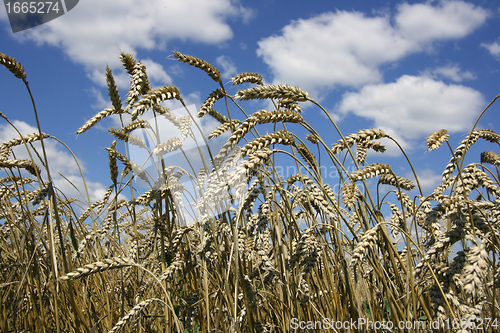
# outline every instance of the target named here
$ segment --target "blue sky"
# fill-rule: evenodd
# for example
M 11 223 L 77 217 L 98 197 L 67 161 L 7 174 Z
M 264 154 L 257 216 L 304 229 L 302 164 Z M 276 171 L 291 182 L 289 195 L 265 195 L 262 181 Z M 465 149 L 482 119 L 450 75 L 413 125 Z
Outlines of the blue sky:
M 235 74 L 250 71 L 262 74 L 266 83 L 287 83 L 304 88 L 329 111 L 345 135 L 363 128 L 380 128 L 396 138 L 408 152 L 428 189 L 436 185 L 450 156 L 448 151 L 426 152 L 425 139 L 430 133 L 445 128 L 449 130 L 451 144 L 455 147 L 469 130 L 478 114 L 500 91 L 500 6 L 496 0 L 458 1 L 291 1 L 261 0 L 248 2 L 225 0 L 150 0 L 141 2 L 130 0 L 81 0 L 70 12 L 44 25 L 13 34 L 4 8 L 0 8 L 0 51 L 17 59 L 25 68 L 38 108 L 42 130 L 67 143 L 84 167 L 86 178 L 94 200 L 100 197 L 109 184 L 106 149 L 113 139 L 106 129 L 117 126 L 116 120 L 108 119 L 78 137 L 75 131 L 95 114 L 110 105 L 104 75 L 107 65 L 113 70 L 122 98 L 126 96 L 129 80 L 118 59 L 121 51 L 129 53 L 145 64 L 153 86 L 176 85 L 188 103 L 199 106 L 216 86 L 204 72 L 170 59 L 174 50 L 205 59 L 220 69 L 226 82 Z M 3 69 L 0 73 L 0 110 L 26 132 L 34 132 L 35 121 L 30 102 L 22 82 Z M 54 142 L 50 146 L 51 168 L 79 184 L 78 171 L 66 149 Z M 305 107 L 304 117 L 331 145 L 340 139 L 317 108 Z M 407 175 L 410 169 L 401 162 L 401 154 L 392 146 L 384 156 L 372 154 L 371 162 L 391 163 L 396 172 Z M 478 126 L 498 130 L 499 107 L 496 103 Z M 4 141 L 17 135 L 4 123 L 0 123 L 0 140 Z M 59 176 L 56 185 L 64 191 L 74 191 Z M 246 112 L 256 111 L 263 106 L 249 103 Z M 496 150 L 495 146 L 488 144 L 482 150 Z M 480 151 L 473 156 L 478 161 Z

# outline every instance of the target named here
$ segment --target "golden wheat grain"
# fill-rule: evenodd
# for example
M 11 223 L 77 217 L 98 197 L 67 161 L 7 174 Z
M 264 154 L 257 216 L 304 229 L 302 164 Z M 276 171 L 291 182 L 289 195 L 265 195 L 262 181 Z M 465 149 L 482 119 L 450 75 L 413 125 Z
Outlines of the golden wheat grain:
M 139 116 L 155 105 L 159 104 L 163 101 L 167 100 L 176 99 L 181 100 L 180 93 L 177 87 L 171 86 L 166 86 L 150 90 L 145 94 L 143 94 L 143 98 L 130 106 L 135 109 L 131 115 L 131 119 L 134 120 Z
M 177 150 L 181 148 L 183 144 L 181 140 L 176 137 L 174 137 L 164 142 L 159 144 L 153 149 L 152 153 L 158 156 L 162 156 L 166 154 Z
M 102 110 L 89 120 L 81 127 L 76 131 L 77 134 L 81 134 L 85 132 L 96 124 L 103 119 L 108 116 L 119 113 L 119 110 L 117 110 L 113 108 L 108 108 L 103 110 Z
M 366 252 L 376 244 L 377 240 L 377 235 L 378 225 L 366 231 L 361 237 L 359 242 L 356 246 L 352 254 L 351 261 L 351 265 L 355 264 L 362 259 Z
M 481 155 L 481 163 L 487 163 L 498 166 L 500 165 L 500 157 L 497 153 L 490 151 L 486 152 L 482 152 Z
M 118 169 L 116 159 L 116 146 L 117 140 L 114 140 L 111 145 L 109 150 L 108 151 L 108 156 L 110 173 L 110 177 L 114 185 L 115 184 L 116 184 L 118 176 Z
M 214 106 L 215 102 L 226 96 L 226 94 L 222 88 L 217 88 L 209 94 L 209 95 L 203 103 L 197 115 L 197 117 L 201 118 L 202 117 L 213 109 L 213 104 Z
M 485 248 L 484 244 L 479 245 L 471 247 L 468 252 L 466 256 L 466 262 L 463 270 L 462 277 L 463 287 L 466 293 L 475 297 L 480 294 L 485 285 L 484 278 L 486 275 L 487 270 L 489 266 L 489 257 L 488 253 Z
M 385 184 L 394 186 L 409 191 L 415 188 L 415 186 L 414 182 L 408 179 L 398 176 L 393 175 L 395 174 L 384 174 L 379 177 L 379 184 Z
M 127 125 L 122 127 L 120 130 L 126 133 L 129 133 L 139 128 L 151 128 L 151 126 L 149 122 L 145 120 L 137 120 Z
M 273 152 L 270 148 L 265 148 L 263 149 L 255 152 L 249 155 L 249 156 L 248 160 L 243 162 L 244 166 L 251 172 L 257 171 L 258 169 L 264 165 L 268 165 L 269 163 L 270 156 Z
M 211 139 L 215 138 L 219 136 L 233 128 L 235 128 L 242 123 L 240 121 L 236 119 L 232 119 L 232 120 L 221 124 L 209 134 L 208 138 Z
M 366 180 L 381 174 L 387 174 L 392 173 L 392 171 L 390 165 L 386 164 L 378 163 L 375 163 L 368 165 L 363 168 L 359 170 L 357 170 L 351 173 L 351 177 L 353 181 Z
M 146 149 L 147 148 L 146 144 L 143 139 L 129 133 L 119 130 L 112 128 L 111 128 L 107 131 L 110 132 L 114 136 L 119 139 L 125 142 L 127 142 L 136 146 L 142 148 Z
M 142 167 L 138 165 L 134 162 L 130 160 L 126 157 L 117 151 L 110 148 L 104 148 L 109 151 L 107 152 L 111 151 L 115 154 L 116 158 L 126 165 L 125 166 L 134 172 L 134 174 L 147 183 L 150 184 L 149 180 L 145 172 Z M 124 172 L 123 170 L 122 173 Z
M 447 140 L 448 140 L 449 136 L 446 129 L 442 129 L 442 130 L 432 133 L 427 137 L 426 141 L 429 152 L 430 151 L 438 149 L 441 145 L 441 144 Z
M 64 281 L 73 280 L 91 275 L 92 274 L 105 271 L 110 269 L 114 269 L 136 265 L 131 259 L 118 257 L 113 257 L 89 264 L 88 264 L 81 268 L 78 268 L 73 272 L 68 273 L 58 279 Z
M 40 169 L 35 163 L 29 160 L 1 160 L 0 163 L 0 168 L 19 168 L 24 169 L 34 176 L 38 176 L 41 174 Z
M 292 111 L 300 113 L 302 110 L 301 106 L 294 101 L 290 99 L 285 98 L 278 101 L 277 106 L 278 104 L 278 108 L 283 108 L 288 109 Z
M 489 141 L 493 143 L 498 143 L 500 136 L 495 132 L 491 130 L 487 129 L 479 129 L 481 130 L 476 130 L 466 136 L 468 137 L 461 141 L 459 145 L 455 150 L 452 157 L 445 168 L 442 175 L 442 179 L 443 183 L 447 178 L 449 178 L 457 166 L 457 164 L 474 143 L 476 143 L 479 138 Z
M 302 116 L 292 111 L 287 110 L 269 111 L 263 110 L 259 110 L 253 114 L 244 121 L 241 124 L 234 132 L 228 140 L 236 144 L 253 128 L 258 124 L 262 124 L 280 122 L 299 123 L 303 121 Z
M 11 147 L 23 144 L 24 143 L 29 143 L 37 141 L 42 139 L 49 138 L 53 138 L 53 137 L 47 134 L 43 133 L 33 133 L 31 134 L 23 135 L 23 136 L 15 138 L 5 142 L 0 146 L 0 150 L 11 148 Z
M 235 85 L 239 85 L 245 83 L 251 83 L 255 84 L 262 85 L 262 76 L 259 74 L 251 72 L 246 72 L 234 76 L 234 77 L 230 79 L 234 86 Z
M 221 83 L 221 75 L 218 69 L 213 66 L 207 62 L 199 58 L 192 56 L 183 54 L 177 51 L 174 52 L 174 57 L 178 60 L 201 69 L 207 73 L 214 81 Z
M 257 138 L 244 146 L 241 150 L 242 155 L 246 156 L 260 149 L 269 147 L 270 145 L 277 144 L 291 145 L 295 142 L 294 138 L 290 135 L 288 131 L 285 130 L 281 130 L 276 132 L 265 135 Z
M 144 94 L 148 93 L 151 88 L 147 75 L 146 71 L 146 67 L 141 62 L 137 62 L 134 67 L 129 90 L 127 96 L 125 103 L 127 104 L 126 110 L 130 109 L 134 103 L 138 101 L 140 95 L 144 95 Z
M 136 305 L 123 317 L 120 320 L 108 333 L 114 333 L 118 332 L 141 311 L 151 303 L 156 300 L 154 299 L 150 299 L 143 301 Z
M 107 86 L 108 86 L 108 94 L 112 103 L 113 107 L 121 113 L 122 111 L 122 105 L 121 100 L 112 72 L 112 71 L 107 65 L 106 70 L 106 74 L 105 74 Z
M 370 148 L 377 152 L 385 152 L 386 150 L 385 146 L 384 146 L 378 142 L 370 141 L 360 141 L 362 142 L 358 142 L 356 149 L 356 160 L 358 164 L 364 164 L 366 161 L 367 153 L 369 148 Z
M 260 86 L 238 91 L 235 95 L 235 98 L 242 100 L 263 99 L 275 98 L 276 99 L 288 99 L 294 101 L 301 101 L 303 102 L 308 101 L 309 97 L 308 93 L 302 90 L 298 87 L 294 87 L 290 85 L 267 85 L 263 86 Z
M 122 52 L 120 55 L 120 60 L 124 66 L 124 67 L 129 75 L 132 76 L 134 71 L 134 68 L 136 64 L 136 60 L 133 57 L 133 56 L 127 53 Z
M 362 142 L 366 143 L 372 140 L 379 139 L 387 136 L 383 130 L 377 129 L 370 129 L 360 130 L 356 133 L 353 133 L 343 139 L 339 140 L 336 144 L 334 144 L 331 150 L 334 154 L 338 154 L 343 150 L 348 148 L 352 146 L 353 144 Z
M 43 138 L 54 138 L 54 137 L 44 133 L 31 133 L 33 134 L 24 135 L 20 137 L 12 139 L 8 141 L 3 143 L 0 147 L 0 160 L 6 160 L 12 151 L 12 147 L 23 144 L 24 143 L 29 143 L 37 141 L 42 139 Z
M 355 183 L 351 182 L 346 182 L 342 185 L 341 189 L 342 197 L 343 204 L 350 210 L 354 209 L 354 205 L 357 201 L 357 197 L 359 193 L 359 189 Z
M 307 140 L 314 144 L 318 144 L 319 142 L 319 140 L 317 136 L 312 134 L 307 134 L 306 137 Z
M 478 168 L 481 164 L 472 163 L 462 169 L 460 175 L 457 179 L 456 184 L 456 189 L 459 194 L 463 195 L 479 187 L 483 187 L 496 196 L 500 195 L 499 189 L 494 183 L 492 179 L 483 171 Z
M 319 165 L 316 159 L 306 145 L 302 143 L 297 143 L 296 147 L 299 153 L 306 163 L 317 173 L 319 173 Z
M 19 78 L 26 82 L 26 74 L 24 68 L 16 59 L 12 58 L 7 55 L 0 53 L 0 64 L 1 64 L 6 68 L 13 74 L 15 75 L 15 77 Z

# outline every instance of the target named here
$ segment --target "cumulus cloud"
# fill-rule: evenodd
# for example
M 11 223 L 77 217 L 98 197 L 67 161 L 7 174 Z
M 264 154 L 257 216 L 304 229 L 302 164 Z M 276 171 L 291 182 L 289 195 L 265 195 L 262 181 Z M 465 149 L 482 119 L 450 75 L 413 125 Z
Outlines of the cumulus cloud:
M 444 128 L 451 132 L 458 132 L 468 130 L 470 125 L 484 106 L 483 96 L 477 91 L 461 85 L 449 84 L 423 76 L 401 76 L 395 83 L 367 85 L 358 92 L 345 93 L 337 109 L 343 114 L 351 113 L 370 119 L 374 122 L 374 126 L 385 130 L 390 134 L 409 140 L 419 138 Z
M 500 57 L 500 37 L 499 40 L 491 43 L 482 43 L 481 46 L 487 49 L 490 54 L 496 57 Z
M 430 76 L 434 78 L 438 78 L 440 77 L 445 78 L 451 80 L 455 82 L 461 82 L 464 80 L 472 80 L 477 78 L 472 72 L 468 71 L 462 71 L 459 65 L 448 65 L 425 71 L 425 74 Z
M 257 53 L 271 69 L 275 83 L 289 83 L 298 85 L 311 91 L 342 86 L 358 87 L 366 84 L 380 82 L 382 77 L 379 67 L 384 64 L 397 61 L 412 53 L 420 52 L 437 41 L 462 38 L 486 21 L 488 13 L 483 9 L 461 1 L 442 1 L 436 7 L 430 3 L 422 4 L 404 4 L 399 6 L 394 17 L 383 15 L 369 17 L 362 13 L 342 11 L 326 13 L 307 19 L 296 20 L 283 28 L 281 34 L 263 39 L 258 43 L 259 47 Z
M 488 13 L 483 9 L 472 4 L 460 1 L 441 1 L 439 6 L 433 6 L 429 3 L 413 4 L 404 3 L 399 6 L 398 13 L 395 18 L 396 26 L 399 33 L 406 38 L 420 44 L 431 42 L 437 40 L 462 38 L 469 34 L 486 20 Z
M 46 150 L 50 171 L 55 187 L 61 191 L 68 197 L 76 198 L 86 202 L 87 198 L 84 189 L 84 184 L 79 170 L 78 165 L 72 156 L 63 146 L 53 139 L 44 139 L 44 145 Z M 91 201 L 102 199 L 102 195 L 106 189 L 104 185 L 97 182 L 87 181 L 86 183 Z M 10 124 L 0 124 L 0 142 L 5 142 L 20 136 L 16 130 L 9 125 Z M 22 121 L 16 120 L 12 123 L 23 135 L 35 133 L 38 133 L 38 129 Z M 14 152 L 17 159 L 30 159 L 29 155 L 24 145 L 21 145 L 14 148 Z M 36 155 L 32 153 L 35 163 L 45 172 L 42 167 L 42 163 L 37 159 Z M 41 155 L 41 146 L 38 141 L 32 144 Z M 42 179 L 47 180 L 46 174 L 44 174 Z M 80 164 L 83 169 L 85 171 L 84 165 Z M 73 185 L 80 190 L 79 193 Z M 67 179 L 65 179 L 60 175 L 64 175 Z M 68 180 L 74 184 L 69 184 Z
M 228 79 L 232 77 L 237 74 L 237 70 L 236 66 L 232 60 L 229 56 L 222 55 L 218 57 L 217 57 L 215 61 L 216 65 L 221 68 L 221 74 L 224 78 Z
M 187 0 L 183 1 L 167 0 L 152 0 L 140 2 L 132 0 L 88 0 L 80 1 L 77 7 L 57 19 L 32 29 L 17 33 L 13 36 L 22 40 L 30 40 L 40 44 L 47 44 L 61 48 L 72 61 L 84 65 L 90 74 L 96 69 L 101 69 L 107 65 L 114 69 L 119 66 L 118 54 L 122 51 L 136 55 L 139 49 L 163 49 L 169 40 L 176 39 L 212 44 L 220 43 L 229 39 L 233 36 L 232 30 L 226 21 L 231 18 L 240 18 L 244 21 L 250 19 L 251 11 L 243 7 L 233 0 Z M 160 72 L 164 79 L 167 77 Z

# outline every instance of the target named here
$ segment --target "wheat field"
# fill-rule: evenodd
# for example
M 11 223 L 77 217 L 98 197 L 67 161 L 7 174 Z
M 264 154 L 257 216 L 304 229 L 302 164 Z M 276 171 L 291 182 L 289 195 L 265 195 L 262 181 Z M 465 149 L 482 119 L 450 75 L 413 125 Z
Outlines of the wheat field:
M 109 129 L 109 187 L 102 199 L 91 203 L 66 197 L 53 182 L 44 143 L 57 138 L 40 131 L 15 137 L 0 146 L 0 298 L 0 331 L 7 332 L 272 332 L 304 331 L 401 332 L 494 332 L 498 329 L 499 305 L 500 200 L 498 143 L 500 136 L 491 129 L 477 129 L 477 123 L 498 96 L 486 108 L 457 147 L 451 147 L 446 129 L 428 135 L 427 148 L 450 157 L 439 184 L 431 193 L 423 193 L 417 172 L 411 180 L 398 175 L 389 164 L 371 162 L 387 149 L 380 141 L 398 142 L 380 129 L 361 129 L 356 133 L 344 134 L 323 106 L 298 87 L 287 85 L 264 85 L 259 73 L 241 73 L 224 85 L 219 70 L 200 58 L 175 52 L 172 58 L 201 70 L 200 80 L 212 80 L 214 88 L 195 115 L 190 113 L 179 90 L 175 86 L 151 87 L 145 65 L 124 52 L 119 57 L 130 78 L 130 87 L 124 100 L 120 95 L 110 68 L 105 75 L 112 107 L 103 110 L 74 131 L 82 136 L 107 116 L 119 117 L 122 127 Z M 196 119 L 205 117 L 217 122 L 218 126 L 198 143 L 197 150 L 209 149 L 201 169 L 168 165 L 164 157 L 173 152 L 184 153 L 183 140 L 197 137 Z M 157 135 L 153 150 L 133 131 L 150 129 L 161 117 L 177 128 L 180 135 L 162 142 Z M 327 142 L 307 121 L 302 106 L 321 111 L 329 121 L 337 142 Z M 25 70 L 18 61 L 0 52 L 0 63 L 23 83 L 31 96 Z M 153 175 L 130 156 L 130 146 L 147 150 L 156 167 Z M 190 116 L 181 116 L 165 107 L 165 100 L 178 102 Z M 266 110 L 253 110 L 252 100 L 264 100 L 270 107 Z M 479 141 L 488 141 L 492 151 L 478 151 L 474 145 Z M 17 159 L 14 149 L 27 151 L 29 159 Z M 466 166 L 465 156 L 470 151 L 479 158 Z M 325 177 L 324 170 L 335 170 L 335 184 Z M 293 166 L 294 175 L 280 172 L 282 165 Z M 1 120 L 17 130 L 7 114 L 0 114 Z M 412 164 L 401 147 L 401 157 L 413 171 Z M 151 186 L 145 191 L 136 186 L 138 179 Z M 211 141 L 223 140 L 222 147 L 212 148 Z M 345 322 L 358 324 L 346 330 Z M 32 97 L 34 116 L 39 117 Z

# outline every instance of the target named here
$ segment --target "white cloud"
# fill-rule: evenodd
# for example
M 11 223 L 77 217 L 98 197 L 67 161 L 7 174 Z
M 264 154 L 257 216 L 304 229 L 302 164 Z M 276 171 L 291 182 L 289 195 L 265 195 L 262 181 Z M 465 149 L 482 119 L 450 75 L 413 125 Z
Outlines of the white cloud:
M 69 198 L 76 198 L 85 202 L 88 200 L 84 191 L 84 184 L 77 164 L 69 152 L 60 144 L 53 139 L 44 139 L 44 145 L 46 150 L 50 171 L 55 187 L 63 192 Z M 102 183 L 86 181 L 91 201 L 102 199 L 100 195 L 106 188 Z M 0 124 L 0 142 L 4 142 L 20 136 L 9 124 Z M 38 133 L 38 129 L 22 121 L 14 120 L 13 124 L 23 135 L 35 133 Z M 14 148 L 15 155 L 17 159 L 30 159 L 29 155 L 24 145 L 21 145 Z M 47 182 L 47 177 L 45 171 L 36 155 L 32 152 L 35 163 L 41 168 L 43 175 L 43 180 Z M 42 152 L 40 142 L 35 142 L 33 145 L 41 156 Z M 74 187 L 59 174 L 63 175 L 68 179 L 79 189 L 84 196 L 82 197 Z M 85 171 L 83 164 L 79 161 L 82 171 Z
M 419 183 L 424 193 L 424 195 L 431 192 L 433 190 L 441 183 L 442 175 L 438 173 L 431 169 L 424 169 L 416 171 Z M 409 173 L 407 177 L 414 180 L 414 175 Z
M 269 37 L 258 42 L 259 48 L 257 52 L 270 67 L 273 72 L 275 82 L 287 82 L 291 84 L 298 84 L 305 89 L 310 90 L 322 86 L 332 87 L 336 85 L 356 86 L 381 80 L 381 74 L 377 68 L 380 64 L 399 59 L 411 50 L 413 44 L 395 33 L 387 17 L 365 17 L 362 13 L 339 11 L 335 13 L 327 13 L 310 19 L 295 21 L 283 28 L 282 35 Z
M 404 37 L 419 43 L 428 43 L 436 40 L 461 38 L 466 36 L 483 23 L 489 15 L 484 9 L 462 1 L 441 1 L 438 6 L 433 6 L 428 3 L 424 4 L 411 4 L 405 3 L 400 5 L 398 9 L 398 13 L 395 19 L 397 29 Z
M 274 76 L 274 82 L 296 84 L 311 92 L 318 90 L 340 86 L 351 86 L 358 87 L 365 84 L 380 82 L 383 76 L 378 67 L 384 64 L 397 61 L 412 53 L 420 52 L 436 41 L 462 38 L 484 23 L 488 15 L 485 10 L 461 1 L 442 1 L 436 7 L 429 3 L 412 5 L 408 4 L 400 5 L 394 17 L 383 15 L 370 17 L 358 12 L 338 11 L 334 13 L 325 13 L 309 19 L 301 19 L 293 22 L 283 28 L 281 35 L 272 36 L 259 41 L 257 54 L 268 64 Z
M 476 76 L 472 72 L 468 71 L 464 71 L 457 65 L 448 65 L 440 67 L 430 70 L 429 70 L 424 73 L 434 78 L 439 77 L 446 78 L 451 80 L 455 82 L 461 82 L 464 80 L 469 80 L 476 79 Z
M 220 67 L 221 71 L 221 74 L 224 78 L 229 79 L 233 77 L 233 76 L 237 74 L 237 70 L 236 66 L 232 60 L 229 56 L 222 55 L 218 57 L 217 57 L 215 61 L 216 65 Z
M 370 85 L 363 87 L 358 93 L 345 93 L 337 109 L 344 114 L 351 112 L 359 116 L 370 119 L 374 122 L 374 126 L 385 130 L 389 133 L 409 140 L 419 138 L 444 128 L 450 132 L 454 132 L 467 130 L 484 105 L 484 99 L 479 92 L 461 85 L 446 84 L 424 76 L 420 77 L 407 75 L 400 77 L 395 83 Z
M 500 37 L 499 40 L 491 43 L 482 43 L 481 46 L 487 49 L 491 55 L 495 56 L 496 57 L 500 57 Z
M 75 62 L 85 65 L 89 72 L 96 68 L 101 69 L 107 64 L 112 68 L 118 67 L 119 63 L 118 56 L 121 51 L 136 55 L 138 49 L 160 49 L 165 47 L 166 42 L 172 39 L 179 39 L 212 44 L 220 43 L 233 37 L 231 27 L 225 22 L 230 18 L 241 18 L 248 21 L 252 13 L 233 0 L 187 0 L 183 1 L 169 0 L 152 0 L 139 2 L 132 0 L 81 0 L 76 7 L 65 15 L 43 25 L 15 34 L 16 38 L 32 40 L 40 44 L 47 44 L 59 47 Z

